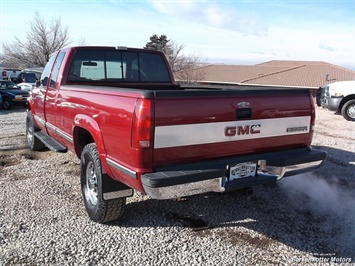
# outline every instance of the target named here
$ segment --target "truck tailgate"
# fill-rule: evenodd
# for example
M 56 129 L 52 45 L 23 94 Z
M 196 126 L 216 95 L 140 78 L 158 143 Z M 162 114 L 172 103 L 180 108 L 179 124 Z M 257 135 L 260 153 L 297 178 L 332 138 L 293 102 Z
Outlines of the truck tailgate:
M 155 167 L 213 159 L 234 156 L 276 151 L 295 148 L 309 147 L 312 137 L 312 113 L 314 109 L 309 91 L 304 89 L 286 89 L 280 90 L 276 89 L 268 90 L 249 89 L 247 90 L 203 90 L 181 91 L 174 94 L 161 92 L 156 94 L 155 103 L 154 162 Z

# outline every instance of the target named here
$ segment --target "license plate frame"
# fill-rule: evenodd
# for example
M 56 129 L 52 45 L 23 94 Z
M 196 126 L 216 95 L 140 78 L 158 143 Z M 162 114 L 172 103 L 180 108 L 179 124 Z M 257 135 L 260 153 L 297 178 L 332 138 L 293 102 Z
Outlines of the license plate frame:
M 228 176 L 230 181 L 238 179 L 246 178 L 251 177 L 255 177 L 257 172 L 257 162 L 243 162 L 235 165 L 229 165 L 229 176 Z

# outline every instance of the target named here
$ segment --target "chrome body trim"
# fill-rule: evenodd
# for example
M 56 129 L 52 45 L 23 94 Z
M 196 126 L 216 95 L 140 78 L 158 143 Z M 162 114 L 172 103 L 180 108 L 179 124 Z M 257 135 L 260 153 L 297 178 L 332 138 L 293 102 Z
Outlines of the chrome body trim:
M 46 124 L 45 120 L 44 120 L 38 116 L 36 115 L 34 115 L 34 118 L 38 124 L 41 124 L 44 128 Z
M 53 125 L 52 124 L 47 122 L 43 119 L 36 115 L 34 117 L 36 121 L 44 127 L 45 127 L 50 130 L 59 135 L 71 143 L 73 143 L 73 138 L 69 135 L 57 127 Z
M 127 175 L 135 179 L 137 179 L 137 177 L 136 172 L 116 162 L 111 159 L 107 158 L 106 157 L 107 164 L 113 167 L 119 171 L 122 172 Z
M 62 137 L 68 141 L 72 143 L 73 143 L 73 138 L 63 131 L 58 128 L 57 127 L 55 132 Z

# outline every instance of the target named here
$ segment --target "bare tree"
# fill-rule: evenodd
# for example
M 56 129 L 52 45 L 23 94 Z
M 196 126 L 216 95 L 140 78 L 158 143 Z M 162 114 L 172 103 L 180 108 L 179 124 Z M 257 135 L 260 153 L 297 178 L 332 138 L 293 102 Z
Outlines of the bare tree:
M 83 37 L 80 38 L 76 40 L 76 45 L 81 46 L 86 46 L 87 44 L 86 39 Z
M 182 44 L 180 45 L 178 44 L 174 41 L 170 41 L 170 48 L 165 54 L 170 65 L 174 74 L 176 72 L 179 70 L 178 64 L 181 59 L 182 55 L 181 55 L 183 48 L 184 50 L 184 45 Z
M 195 54 L 191 54 L 188 56 L 180 56 L 175 64 L 175 69 L 174 74 L 175 78 L 179 83 L 184 84 L 195 84 L 204 79 L 207 73 L 206 72 L 206 68 L 202 67 L 206 64 L 202 62 L 201 58 L 198 54 L 194 53 Z
M 203 64 L 200 56 L 196 54 L 192 54 L 187 56 L 182 53 L 185 46 L 182 44 L 178 44 L 174 41 L 168 39 L 166 35 L 157 35 L 155 34 L 150 37 L 150 41 L 145 44 L 144 48 L 147 49 L 157 50 L 164 53 L 169 63 L 175 77 L 180 83 L 190 84 L 195 83 L 201 80 L 205 77 L 205 71 L 199 69 Z
M 52 53 L 70 44 L 68 34 L 68 27 L 62 27 L 61 20 L 60 18 L 56 19 L 53 18 L 50 22 L 45 22 L 39 15 L 37 11 L 33 20 L 35 21 L 31 23 L 30 31 L 26 33 L 27 41 L 21 41 L 17 36 L 12 44 L 6 43 L 3 44 L 3 49 L 4 63 L 8 65 L 15 65 L 21 68 L 31 67 L 35 66 L 44 67 Z

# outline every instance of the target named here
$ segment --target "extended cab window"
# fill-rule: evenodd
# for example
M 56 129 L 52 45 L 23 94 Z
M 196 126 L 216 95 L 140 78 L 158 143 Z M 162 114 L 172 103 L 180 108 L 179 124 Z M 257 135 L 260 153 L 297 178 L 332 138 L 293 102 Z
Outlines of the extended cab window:
M 97 51 L 83 50 L 75 53 L 68 76 L 68 81 L 83 81 L 120 82 L 171 82 L 169 73 L 163 59 L 160 54 L 156 54 L 130 51 Z
M 50 58 L 43 71 L 41 77 L 41 85 L 43 86 L 47 86 L 47 84 L 51 70 L 55 60 L 57 54 L 53 54 Z
M 58 56 L 53 68 L 50 83 L 50 87 L 54 87 L 56 82 L 61 65 L 64 58 L 65 53 L 63 52 L 61 52 Z

